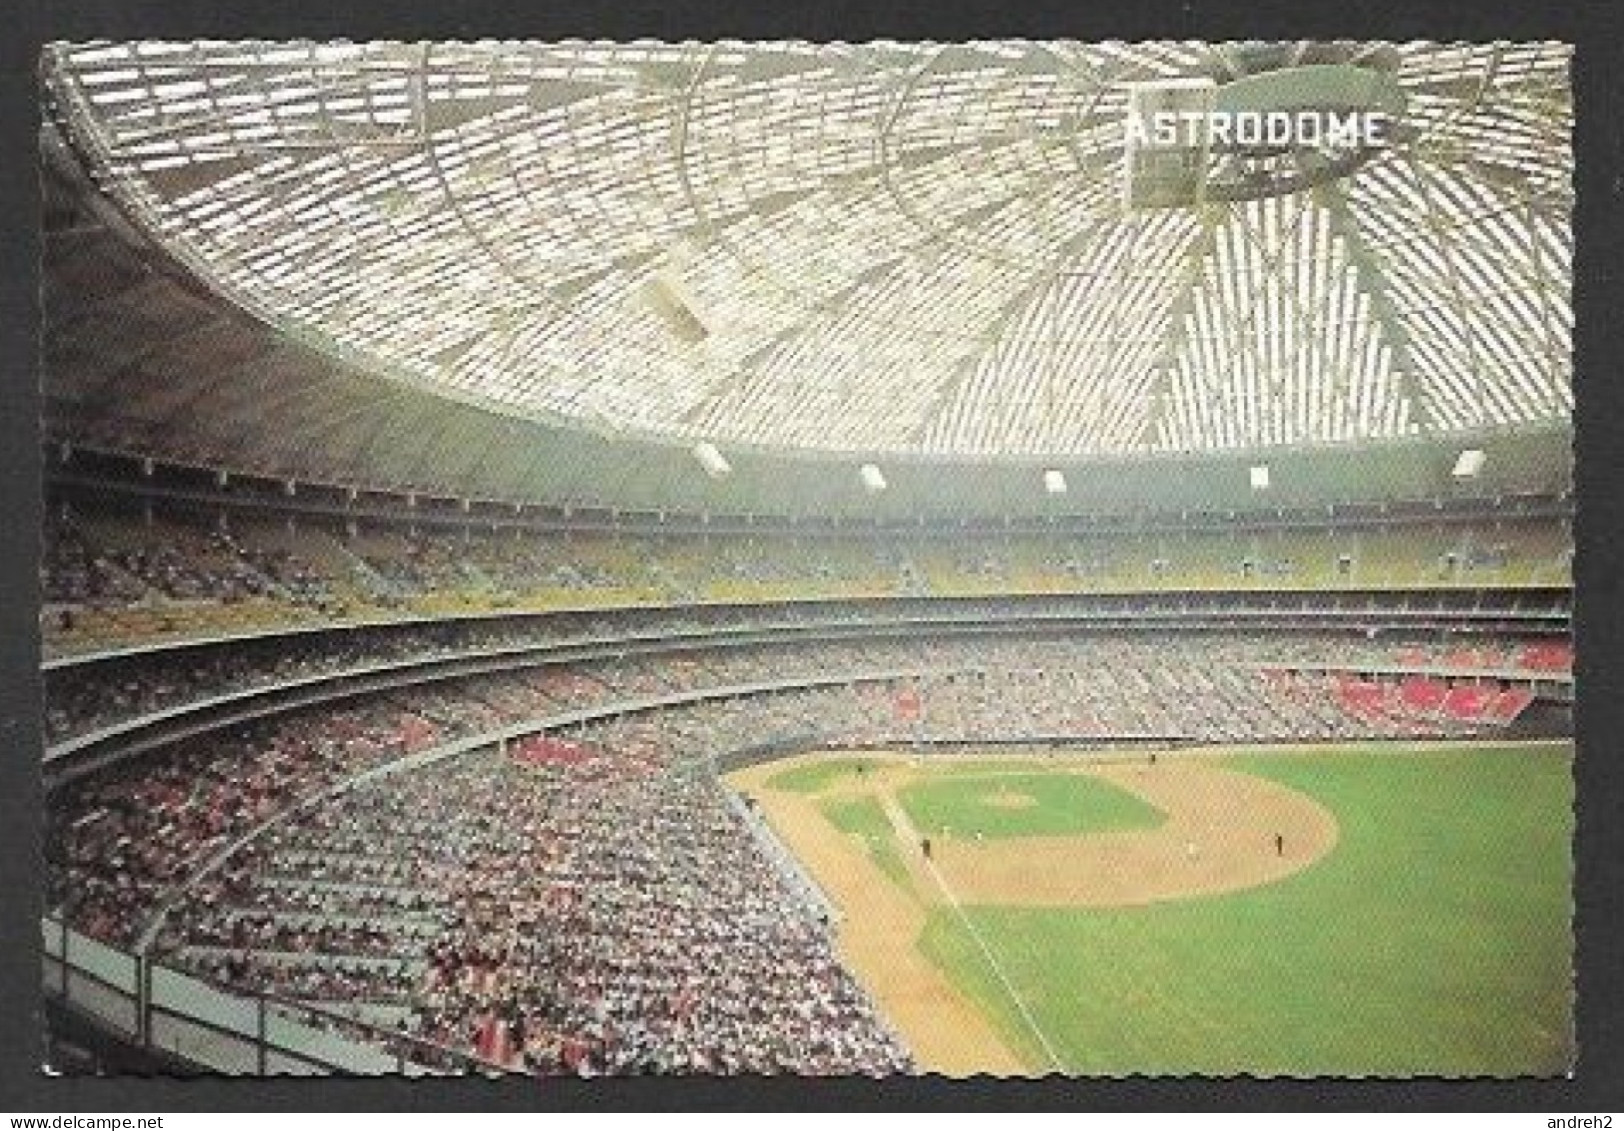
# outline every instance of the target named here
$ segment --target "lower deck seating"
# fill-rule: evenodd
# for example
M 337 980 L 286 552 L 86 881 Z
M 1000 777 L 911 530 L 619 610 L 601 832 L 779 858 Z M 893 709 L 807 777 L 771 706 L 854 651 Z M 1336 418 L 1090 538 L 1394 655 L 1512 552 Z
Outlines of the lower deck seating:
M 1466 734 L 1515 716 L 1527 698 L 1422 676 L 1413 684 L 1293 671 L 1261 662 L 1328 648 L 1329 640 L 1211 636 L 1084 637 L 1052 635 L 765 645 L 673 656 L 633 656 L 457 680 L 296 713 L 174 746 L 75 783 L 51 799 L 50 902 L 77 930 L 122 947 L 150 936 L 160 957 L 228 986 L 387 1017 L 408 1034 L 537 1072 L 890 1071 L 907 1061 L 836 959 L 819 911 L 787 884 L 711 774 L 717 753 L 772 742 L 894 743 L 1155 734 L 1226 743 Z M 381 770 L 446 741 L 527 720 L 656 694 L 846 674 L 831 685 L 735 696 L 599 720 L 315 798 L 365 770 Z M 206 875 L 202 865 L 265 821 L 276 821 Z

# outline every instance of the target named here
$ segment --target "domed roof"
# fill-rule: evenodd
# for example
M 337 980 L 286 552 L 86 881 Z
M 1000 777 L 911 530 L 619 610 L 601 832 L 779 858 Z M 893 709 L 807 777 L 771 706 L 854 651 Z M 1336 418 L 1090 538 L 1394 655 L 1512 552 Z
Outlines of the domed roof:
M 1571 104 L 1567 47 L 1558 44 L 808 43 L 313 44 L 141 43 L 57 45 L 46 60 L 54 111 L 100 184 L 146 232 L 220 294 L 288 333 L 374 375 L 539 421 L 739 447 L 979 457 L 1226 451 L 1468 433 L 1562 422 L 1570 412 Z M 1382 117 L 1383 136 L 1242 136 L 1244 116 Z M 1149 125 L 1158 109 L 1198 126 L 1161 149 Z

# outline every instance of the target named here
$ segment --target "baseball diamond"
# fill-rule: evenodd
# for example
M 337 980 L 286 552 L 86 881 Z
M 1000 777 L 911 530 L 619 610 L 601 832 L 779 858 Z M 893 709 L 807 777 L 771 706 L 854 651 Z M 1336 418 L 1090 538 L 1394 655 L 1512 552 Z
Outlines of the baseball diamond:
M 945 1073 L 1227 1074 L 1515 1075 L 1556 1071 L 1571 1057 L 1567 847 L 1571 832 L 1570 744 L 1558 743 L 1225 748 L 1170 752 L 1152 766 L 1143 755 L 1061 751 L 1040 761 L 988 762 L 985 753 L 874 752 L 860 777 L 848 755 L 811 754 L 736 771 L 728 784 L 758 800 L 766 818 L 840 909 L 840 949 L 928 1069 Z M 1157 816 L 1136 829 L 1066 811 L 1076 782 L 1102 782 L 1141 800 Z M 922 789 L 958 799 L 956 826 L 932 828 L 932 858 L 920 855 L 917 798 Z M 1075 824 L 1067 835 L 1033 830 L 1028 806 L 1004 806 L 1006 783 L 1038 783 L 1048 820 Z M 830 803 L 874 799 L 887 826 L 855 831 L 830 818 Z M 1469 1001 L 1493 1001 L 1493 1009 L 1463 1011 Z

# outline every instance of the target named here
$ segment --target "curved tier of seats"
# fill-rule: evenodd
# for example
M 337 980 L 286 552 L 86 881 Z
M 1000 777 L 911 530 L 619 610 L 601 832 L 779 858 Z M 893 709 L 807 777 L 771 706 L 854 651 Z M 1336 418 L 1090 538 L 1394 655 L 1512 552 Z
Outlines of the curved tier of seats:
M 1368 628 L 1385 623 L 1380 637 L 1318 634 L 1288 653 L 1296 664 L 1398 666 L 1499 678 L 1568 678 L 1556 660 L 1571 657 L 1560 644 L 1453 647 L 1427 638 L 1428 624 L 1403 602 L 1375 609 L 1358 601 L 1328 601 L 1292 612 L 1269 604 L 1199 604 L 1148 598 L 1124 603 L 1085 596 L 707 607 L 585 612 L 401 623 L 370 628 L 232 638 L 184 647 L 163 646 L 53 661 L 46 670 L 48 760 L 129 735 L 137 721 L 161 719 L 336 685 L 395 679 L 402 685 L 480 668 L 550 663 L 604 649 L 665 652 L 678 665 L 685 649 L 740 643 L 919 636 L 945 632 L 1003 632 L 1024 627 L 1086 631 L 1131 627 L 1223 627 L 1236 630 L 1253 617 L 1265 628 L 1327 627 L 1353 619 Z M 1478 632 L 1547 630 L 1561 623 L 1561 609 L 1519 610 L 1512 603 L 1495 611 L 1478 599 L 1455 614 L 1479 619 Z M 1448 610 L 1427 614 L 1433 622 L 1449 624 Z M 1282 640 L 1272 654 L 1285 658 L 1289 642 Z
M 1563 520 L 1515 515 L 1381 525 L 989 535 L 960 540 L 884 533 L 655 533 L 589 529 L 449 529 L 373 523 L 365 527 L 312 516 L 278 522 L 266 516 L 216 514 L 211 522 L 186 512 L 62 509 L 46 526 L 42 628 L 48 649 L 65 653 L 141 641 L 251 632 L 259 628 L 360 621 L 404 613 L 423 615 L 639 604 L 747 603 L 826 598 L 1244 590 L 1249 591 L 1398 590 L 1437 587 L 1500 588 L 1568 585 L 1571 580 L 1571 538 Z
M 835 961 L 816 909 L 784 882 L 706 768 L 716 753 L 769 740 L 868 743 L 1162 734 L 1215 742 L 1468 734 L 1493 724 L 1487 712 L 1404 717 L 1363 711 L 1303 678 L 1281 678 L 1292 664 L 1346 653 L 1350 663 L 1395 649 L 1348 636 L 1258 638 L 1223 634 L 1083 637 L 1061 634 L 765 644 L 594 660 L 474 677 L 303 710 L 165 748 L 62 787 L 51 808 L 51 906 L 80 932 L 125 947 L 151 942 L 153 954 L 229 986 L 281 994 L 510 1065 L 542 1071 L 889 1071 L 905 1061 Z M 452 741 L 588 711 L 598 716 L 503 752 L 485 743 L 469 755 L 345 788 L 355 778 Z M 773 965 L 811 997 L 763 998 L 753 991 Z M 674 914 L 691 931 L 680 951 L 664 949 Z M 823 1019 L 814 1029 L 785 1028 L 785 1017 Z
M 543 1072 L 890 1072 L 912 1064 L 835 956 L 823 906 L 716 779 L 716 759 L 746 748 L 1015 740 L 1257 742 L 1465 735 L 1498 731 L 1571 678 L 1572 648 L 1552 636 L 1567 624 L 1567 532 L 1560 517 L 1492 513 L 1346 525 L 982 533 L 958 539 L 875 531 L 542 529 L 436 525 L 146 504 L 139 508 L 54 506 L 44 549 L 49 910 L 92 941 L 141 953 L 229 992 L 274 995 L 397 1057 Z

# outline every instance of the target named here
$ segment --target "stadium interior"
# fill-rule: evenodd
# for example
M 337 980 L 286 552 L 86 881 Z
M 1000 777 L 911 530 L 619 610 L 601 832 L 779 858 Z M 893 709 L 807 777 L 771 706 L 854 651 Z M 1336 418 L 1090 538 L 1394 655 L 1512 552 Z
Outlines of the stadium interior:
M 1192 43 L 752 44 L 337 44 L 98 42 L 54 45 L 43 64 L 45 520 L 40 565 L 48 804 L 44 972 L 54 1060 L 77 1071 L 889 1074 L 926 1068 L 839 953 L 832 910 L 722 773 L 809 749 L 918 749 L 1001 742 L 1096 748 L 1572 736 L 1571 119 L 1566 48 L 1554 44 Z M 1238 147 L 1135 154 L 1123 124 L 1143 94 L 1220 106 L 1388 106 L 1403 126 L 1382 151 Z

